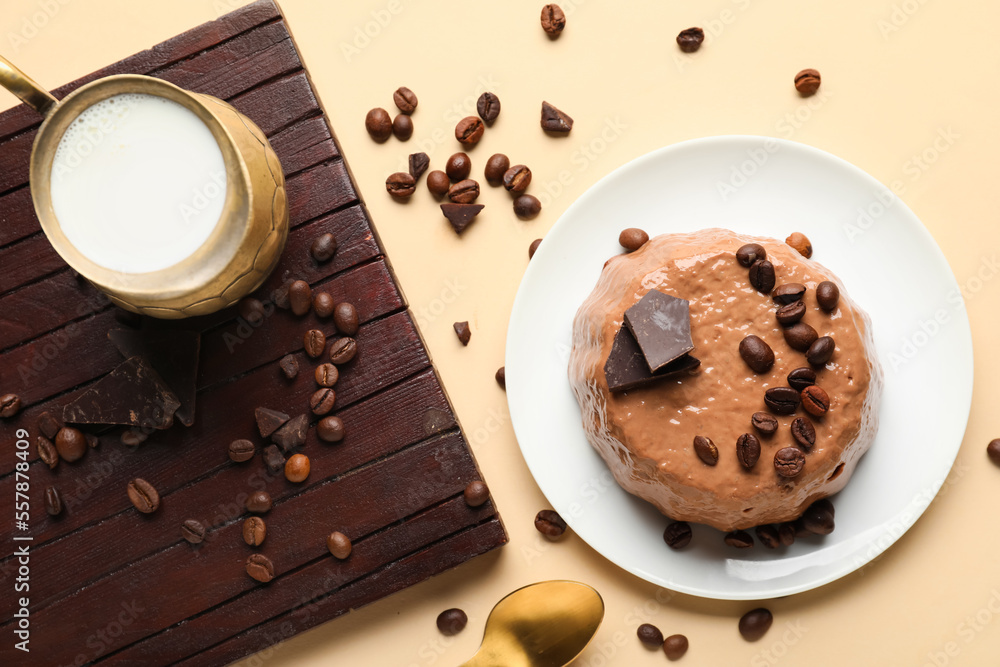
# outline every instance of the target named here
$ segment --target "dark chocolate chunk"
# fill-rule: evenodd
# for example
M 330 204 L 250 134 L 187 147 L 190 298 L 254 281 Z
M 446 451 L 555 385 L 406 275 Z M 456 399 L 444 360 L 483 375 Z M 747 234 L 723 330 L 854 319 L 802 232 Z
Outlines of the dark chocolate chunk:
M 624 317 L 625 323 L 641 349 L 650 371 L 655 373 L 671 362 L 685 355 L 694 349 L 690 328 L 689 302 L 663 293 L 657 290 L 650 290 L 638 303 L 626 310 Z
M 409 155 L 409 172 L 415 180 L 419 180 L 421 176 L 425 173 L 429 166 L 429 156 L 423 152 L 413 154 Z
M 148 330 L 128 330 L 116 329 L 108 332 L 108 337 L 124 357 L 128 358 L 138 356 L 143 358 L 160 376 L 181 403 L 175 413 L 178 420 L 186 426 L 192 426 L 194 422 L 200 347 L 200 335 L 197 331 L 177 330 L 152 331 Z
M 541 113 L 541 128 L 547 132 L 561 134 L 567 134 L 571 131 L 574 121 L 570 116 L 547 102 L 543 101 Z
M 630 331 L 623 325 L 616 336 L 604 368 L 607 383 L 611 391 L 624 391 L 646 385 L 659 380 L 684 373 L 691 373 L 700 366 L 700 360 L 687 354 L 671 363 L 655 374 L 650 372 L 642 352 Z
M 276 431 L 290 419 L 289 415 L 281 412 L 265 408 L 257 408 L 255 411 L 255 416 L 258 428 L 261 436 L 266 438 Z
M 302 446 L 305 442 L 309 424 L 309 420 L 307 414 L 302 414 L 290 420 L 273 433 L 271 438 L 274 443 L 280 446 L 286 454 L 295 449 Z
M 135 355 L 121 364 L 74 401 L 64 407 L 63 417 L 66 422 L 80 424 L 106 424 L 138 426 L 160 429 L 168 428 L 173 422 L 173 415 L 181 404 L 177 397 L 160 376 L 144 358 Z
M 465 204 L 448 203 L 440 205 L 442 212 L 454 229 L 457 234 L 462 234 L 467 227 L 472 223 L 484 206 L 480 204 Z

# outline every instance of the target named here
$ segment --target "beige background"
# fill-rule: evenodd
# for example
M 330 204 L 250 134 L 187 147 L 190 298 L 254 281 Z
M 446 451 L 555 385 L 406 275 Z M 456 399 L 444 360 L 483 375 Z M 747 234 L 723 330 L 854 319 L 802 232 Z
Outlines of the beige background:
M 999 655 L 1000 611 L 999 470 L 984 457 L 985 444 L 999 433 L 996 335 L 1000 283 L 988 269 L 1000 242 L 1000 190 L 995 184 L 1000 137 L 994 125 L 1000 94 L 995 86 L 1000 5 L 976 0 L 842 0 L 835 2 L 732 0 L 622 2 L 564 1 L 569 24 L 561 39 L 551 43 L 538 27 L 539 1 L 471 2 L 376 0 L 328 2 L 284 0 L 282 7 L 510 532 L 509 547 L 307 633 L 267 652 L 268 665 L 455 665 L 475 651 L 486 616 L 496 600 L 521 585 L 549 578 L 574 578 L 590 583 L 606 597 L 608 615 L 596 640 L 577 665 L 664 665 L 663 654 L 645 652 L 633 635 L 639 621 L 652 621 L 667 633 L 685 633 L 692 643 L 683 665 L 996 665 Z M 532 517 L 547 504 L 521 459 L 493 373 L 503 363 L 504 331 L 532 238 L 541 237 L 575 198 L 612 169 L 657 147 L 697 136 L 747 132 L 786 137 L 831 151 L 888 183 L 902 181 L 903 197 L 939 242 L 960 284 L 968 286 L 978 372 L 968 433 L 950 478 L 922 520 L 872 566 L 818 590 L 769 603 L 776 625 L 762 641 L 748 645 L 736 632 L 736 619 L 753 604 L 710 601 L 668 593 L 615 568 L 573 535 L 550 546 L 532 528 Z M 173 0 L 157 3 L 116 0 L 4 0 L 0 24 L 0 50 L 48 87 L 54 87 L 244 4 L 241 0 Z M 449 230 L 423 186 L 408 205 L 391 202 L 382 187 L 388 173 L 404 168 L 406 154 L 425 149 L 437 169 L 457 147 L 451 130 L 485 88 L 500 95 L 504 113 L 472 155 L 477 174 L 490 154 L 499 150 L 534 169 L 533 189 L 547 204 L 539 219 L 521 223 L 510 213 L 507 193 L 487 188 L 481 199 L 488 207 L 462 240 Z M 391 93 L 399 84 L 411 87 L 420 97 L 413 140 L 375 145 L 363 131 L 363 115 L 374 105 L 392 109 Z M 547 99 L 576 117 L 575 129 L 568 140 L 549 140 L 538 131 L 539 100 Z M 441 637 L 433 624 L 438 612 L 453 605 L 468 610 L 471 626 L 454 640 Z M 805 107 L 790 82 L 804 66 L 822 70 L 824 92 Z M 699 54 L 682 56 L 672 41 L 675 33 L 694 24 L 710 34 Z M 468 349 L 459 346 L 450 324 L 468 319 L 474 332 Z M 0 92 L 0 107 L 15 103 Z M 555 188 L 563 170 L 567 186 Z M 941 132 L 954 139 L 934 143 Z

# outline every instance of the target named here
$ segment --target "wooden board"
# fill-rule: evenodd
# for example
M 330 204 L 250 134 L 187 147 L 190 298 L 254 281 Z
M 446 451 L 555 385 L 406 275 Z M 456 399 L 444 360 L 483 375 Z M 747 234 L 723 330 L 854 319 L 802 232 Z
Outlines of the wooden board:
M 267 133 L 286 173 L 292 229 L 279 266 L 258 292 L 263 300 L 290 280 L 301 279 L 357 306 L 360 322 L 357 358 L 341 370 L 335 413 L 345 421 L 347 436 L 338 444 L 322 444 L 311 427 L 304 450 L 313 467 L 306 484 L 292 484 L 268 473 L 259 456 L 241 465 L 227 459 L 228 442 L 249 437 L 260 449 L 267 443 L 256 434 L 253 413 L 258 405 L 301 415 L 316 387 L 301 338 L 308 328 L 335 334 L 333 322 L 277 309 L 260 323 L 247 323 L 232 310 L 180 322 L 133 321 L 63 263 L 40 231 L 27 184 L 27 159 L 41 118 L 22 105 L 0 115 L 0 391 L 20 394 L 25 406 L 16 418 L 0 422 L 3 443 L 13 443 L 20 428 L 35 442 L 41 413 L 56 413 L 122 361 L 106 334 L 111 328 L 194 328 L 203 334 L 196 421 L 190 429 L 177 424 L 134 450 L 119 443 L 117 429 L 100 430 L 102 443 L 78 462 L 49 470 L 30 448 L 30 528 L 0 521 L 0 587 L 12 591 L 17 571 L 13 538 L 31 536 L 30 653 L 17 652 L 10 641 L 0 644 L 0 664 L 39 665 L 83 664 L 214 665 L 232 661 L 503 545 L 507 538 L 493 503 L 470 509 L 461 497 L 465 484 L 481 476 L 402 297 L 343 158 L 278 9 L 270 0 L 262 0 L 56 90 L 59 97 L 100 76 L 127 72 L 151 75 L 228 100 Z M 264 586 L 245 575 L 244 562 L 253 550 L 240 537 L 247 495 L 265 488 L 274 499 L 262 552 L 274 561 L 277 578 Z M 163 502 L 153 515 L 138 514 L 125 495 L 125 483 L 139 476 L 156 486 Z M 16 459 L 8 446 L 0 462 L 0 495 L 6 511 L 17 490 Z M 340 247 L 331 262 L 318 263 L 308 254 L 313 238 L 328 231 L 336 236 Z M 341 529 L 355 541 L 352 557 L 340 562 L 326 552 L 325 535 Z M 194 547 L 181 539 L 180 524 L 195 518 L 210 528 L 205 542 Z M 49 485 L 60 490 L 66 510 L 54 520 L 44 513 L 44 492 Z M 299 362 L 301 373 L 290 381 L 279 372 L 277 361 L 290 352 Z M 11 619 L 20 604 L 16 596 L 0 595 L 0 618 Z M 15 625 L 8 619 L 0 630 L 9 638 Z

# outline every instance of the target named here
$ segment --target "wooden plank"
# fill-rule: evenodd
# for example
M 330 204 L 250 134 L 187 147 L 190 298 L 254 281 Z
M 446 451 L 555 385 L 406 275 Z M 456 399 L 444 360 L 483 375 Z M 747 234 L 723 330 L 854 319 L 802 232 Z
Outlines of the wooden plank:
M 102 77 L 124 73 L 148 74 L 160 68 L 227 41 L 258 26 L 281 18 L 279 10 L 272 0 L 259 0 L 218 19 L 201 25 L 159 44 L 55 89 L 52 94 L 61 99 L 84 84 Z M 41 119 L 37 112 L 23 104 L 0 114 L 0 139 L 39 126 Z
M 103 310 L 111 307 L 111 303 L 104 294 L 71 271 L 62 271 L 50 279 L 27 286 L 0 299 L 0 312 L 17 313 L 17 319 L 6 319 L 0 329 L 0 349 L 4 349 L 32 339 L 65 325 L 75 313 L 72 308 L 67 309 L 65 305 L 82 302 L 93 303 L 96 310 Z
M 297 356 L 302 371 L 294 381 L 284 381 L 276 364 L 265 365 L 212 391 L 199 393 L 199 418 L 191 428 L 176 427 L 154 434 L 139 449 L 127 450 L 114 466 L 113 478 L 126 481 L 135 477 L 146 477 L 155 471 L 158 491 L 165 495 L 199 478 L 208 476 L 229 462 L 224 449 L 233 439 L 246 438 L 255 440 L 254 409 L 263 406 L 297 415 L 308 411 L 308 399 L 317 387 L 311 374 L 312 362 L 301 352 Z M 359 332 L 357 357 L 345 370 L 336 386 L 338 411 L 427 368 L 431 363 L 406 312 L 365 325 Z M 130 505 L 124 494 L 103 492 L 67 511 L 58 520 L 34 522 L 28 534 L 33 537 L 35 546 L 66 535 L 78 528 L 121 511 Z M 109 479 L 103 461 L 111 455 L 103 448 L 89 453 L 74 464 L 62 463 L 50 472 L 41 461 L 34 461 L 29 472 L 37 482 L 31 485 L 29 496 L 33 507 L 44 507 L 44 490 L 47 485 L 72 486 L 77 479 Z M 0 493 L 14 494 L 15 476 L 9 475 L 0 481 Z M 14 525 L 0 522 L 0 543 L 7 543 L 13 535 Z M 451 415 L 431 413 L 428 423 L 432 425 L 452 419 Z M 117 450 L 121 445 L 108 438 L 107 447 Z M 308 442 L 316 442 L 315 434 L 310 432 Z
M 54 665 L 72 663 L 87 640 L 121 612 L 123 603 L 143 610 L 131 624 L 121 624 L 122 632 L 114 637 L 107 635 L 106 651 L 116 650 L 259 586 L 246 573 L 242 564 L 250 551 L 241 538 L 241 522 L 234 522 L 216 531 L 209 548 L 195 549 L 183 542 L 127 567 L 31 615 L 33 636 L 60 639 L 39 645 L 32 657 Z M 269 536 L 258 550 L 273 560 L 276 579 L 268 586 L 281 586 L 281 576 L 326 554 L 325 536 L 336 527 L 353 536 L 364 536 L 462 492 L 467 483 L 479 477 L 458 434 L 436 439 L 408 449 L 337 480 L 311 487 L 292 499 L 280 500 L 266 516 Z M 13 647 L 7 642 L 0 655 L 10 656 Z M 194 568 L 210 575 L 197 577 L 188 575 Z M 145 516 L 148 521 L 156 521 L 156 516 Z
M 432 576 L 505 544 L 507 539 L 499 519 L 494 519 L 444 539 L 426 550 L 412 554 L 328 595 L 309 599 L 291 611 L 251 628 L 223 643 L 193 655 L 186 660 L 175 664 L 179 667 L 211 667 L 232 662 L 357 608 L 361 607 L 389 594 L 412 586 Z M 324 582 L 329 563 L 320 561 L 303 570 L 301 578 L 310 591 L 315 590 L 316 582 Z M 304 609 L 304 604 L 308 604 L 308 614 Z
M 180 526 L 186 519 L 197 518 L 213 531 L 237 520 L 247 493 L 265 482 L 275 502 L 298 492 L 303 487 L 280 480 L 271 480 L 258 456 L 246 464 L 230 463 L 226 457 L 226 442 L 218 441 L 208 446 L 220 465 L 216 473 L 171 492 L 160 488 L 162 506 L 154 523 L 130 509 L 121 489 L 106 489 L 115 496 L 114 514 L 101 522 L 81 528 L 71 535 L 72 539 L 50 539 L 46 544 L 33 543 L 32 553 L 36 560 L 49 564 L 32 578 L 31 610 L 40 609 L 111 572 L 179 542 L 181 538 L 178 530 L 164 530 L 164 526 Z M 430 409 L 447 415 L 449 405 L 430 370 L 335 413 L 348 425 L 348 437 L 336 445 L 323 444 L 313 439 L 303 451 L 311 458 L 311 483 L 338 476 L 430 437 L 424 417 Z M 75 515 L 77 507 L 88 500 L 75 496 L 70 488 L 62 494 L 68 515 Z M 5 596 L 0 602 L 0 618 L 10 618 L 16 609 L 13 596 Z M 446 432 L 458 427 L 453 418 L 446 418 L 434 425 Z M 206 447 L 205 443 L 181 442 L 180 447 Z M 205 498 L 215 498 L 218 505 L 206 506 Z M 127 541 L 116 541 L 116 535 L 130 535 Z M 80 542 L 95 546 L 81 552 Z
M 229 100 L 236 109 L 256 122 L 262 131 L 268 136 L 289 126 L 294 122 L 319 114 L 319 104 L 304 72 L 298 72 L 256 88 Z M 260 109 L 268 109 L 272 113 L 264 114 L 254 112 Z
M 34 213 L 33 203 L 31 197 L 30 190 L 26 185 L 18 189 L 0 196 L 0 248 L 14 242 L 40 232 L 40 228 L 38 220 Z
M 228 603 L 132 645 L 107 659 L 126 664 L 174 663 L 201 652 L 261 623 L 261 619 L 268 619 L 290 609 L 299 610 L 295 617 L 305 615 L 305 594 L 311 594 L 316 602 L 325 607 L 331 606 L 336 595 L 354 596 L 372 572 L 388 567 L 399 567 L 394 562 L 415 554 L 441 540 L 453 541 L 458 533 L 490 519 L 493 513 L 489 505 L 471 509 L 459 496 L 422 512 L 404 523 L 376 533 L 354 543 L 351 557 L 344 562 L 323 556 L 302 570 L 286 575 L 279 586 L 258 587 Z M 341 611 L 363 605 L 364 598 L 355 598 L 356 604 L 337 606 Z M 361 585 L 348 592 L 345 588 L 355 582 Z M 228 662 L 236 658 L 229 657 L 221 660 Z
M 289 202 L 291 224 L 296 225 L 324 214 L 332 209 L 346 206 L 355 203 L 359 198 L 349 177 L 344 162 L 339 159 L 311 168 L 289 179 L 286 184 Z
M 325 117 L 317 116 L 303 121 L 285 129 L 270 137 L 270 142 L 281 162 L 285 176 L 296 173 L 316 164 L 339 157 L 339 151 L 331 136 Z
M 67 265 L 57 253 L 43 234 L 37 233 L 16 244 L 0 249 L 0 295 L 32 283 L 45 276 L 67 269 Z M 8 344 L 0 342 L 0 349 L 4 349 Z

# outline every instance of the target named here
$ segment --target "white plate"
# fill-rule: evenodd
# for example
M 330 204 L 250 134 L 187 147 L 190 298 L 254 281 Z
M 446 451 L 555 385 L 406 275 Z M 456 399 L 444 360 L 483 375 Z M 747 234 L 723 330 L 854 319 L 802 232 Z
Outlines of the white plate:
M 970 328 L 960 290 L 941 251 L 915 215 L 874 178 L 834 155 L 797 143 L 754 136 L 722 136 L 682 142 L 639 157 L 598 182 L 567 210 L 545 238 L 523 277 L 511 314 L 506 351 L 507 396 L 514 429 L 527 464 L 546 497 L 580 537 L 615 564 L 650 582 L 684 593 L 718 599 L 763 599 L 806 591 L 839 578 L 865 565 L 899 538 L 923 512 L 947 476 L 963 438 L 971 402 L 973 363 Z M 812 240 L 816 259 L 840 276 L 852 297 L 871 315 L 877 350 L 886 374 L 878 437 L 848 485 L 835 499 L 837 529 L 828 537 L 800 539 L 789 549 L 738 551 L 723 545 L 720 532 L 698 525 L 690 547 L 672 552 L 661 539 L 667 520 L 650 505 L 621 490 L 585 438 L 580 413 L 566 377 L 572 319 L 598 280 L 604 261 L 621 250 L 616 241 L 622 227 L 643 227 L 651 236 L 714 227 L 782 239 L 794 230 L 803 232 Z

